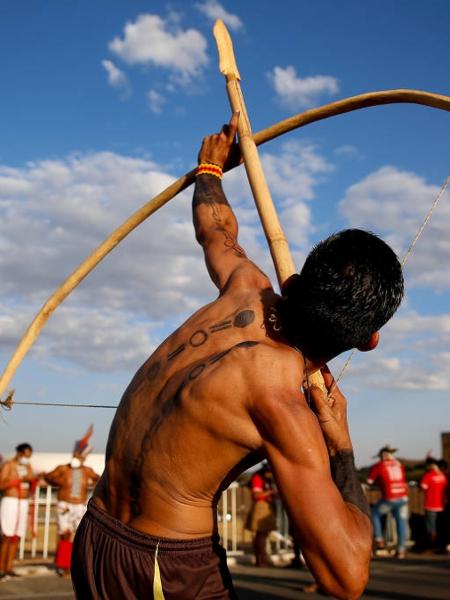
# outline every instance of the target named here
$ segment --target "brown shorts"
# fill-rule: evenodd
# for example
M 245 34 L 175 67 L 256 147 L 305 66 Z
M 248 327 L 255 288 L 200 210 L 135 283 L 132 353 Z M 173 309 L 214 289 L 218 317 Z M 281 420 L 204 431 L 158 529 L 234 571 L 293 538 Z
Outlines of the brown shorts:
M 236 598 L 226 560 L 226 551 L 219 545 L 217 537 L 203 538 L 188 540 L 175 540 L 150 536 L 128 526 L 106 513 L 91 500 L 86 513 L 77 531 L 74 542 L 71 569 L 73 586 L 78 600 L 153 600 L 155 553 L 158 544 L 158 559 L 164 600 L 228 600 Z

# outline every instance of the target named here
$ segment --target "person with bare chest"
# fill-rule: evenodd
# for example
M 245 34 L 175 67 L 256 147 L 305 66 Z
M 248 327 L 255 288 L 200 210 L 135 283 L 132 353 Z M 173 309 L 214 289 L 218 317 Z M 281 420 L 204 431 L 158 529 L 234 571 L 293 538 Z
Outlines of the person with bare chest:
M 294 524 L 305 559 L 322 589 L 339 598 L 359 598 L 367 581 L 372 535 L 369 509 L 356 476 L 351 440 L 347 424 L 346 403 L 325 363 L 348 348 L 371 350 L 378 344 L 378 331 L 396 311 L 403 294 L 402 269 L 393 251 L 375 235 L 359 230 L 346 230 L 330 237 L 313 248 L 300 274 L 292 276 L 277 295 L 268 279 L 237 244 L 237 221 L 220 184 L 222 171 L 235 147 L 238 113 L 219 133 L 205 138 L 200 149 L 193 203 L 193 218 L 196 237 L 204 251 L 207 270 L 220 292 L 216 300 L 201 308 L 162 343 L 137 372 L 124 394 L 111 427 L 106 453 L 106 466 L 75 537 L 72 564 L 72 579 L 77 598 L 101 600 L 159 598 L 167 600 L 236 599 L 223 548 L 218 543 L 216 513 L 219 495 L 241 471 L 267 458 L 281 498 Z M 318 387 L 309 387 L 305 395 L 301 389 L 309 373 L 321 368 L 330 397 Z
M 86 510 L 88 488 L 92 488 L 100 478 L 90 467 L 83 465 L 90 451 L 89 440 L 93 432 L 92 425 L 84 437 L 75 443 L 72 459 L 69 464 L 60 465 L 44 476 L 45 481 L 50 485 L 58 488 L 57 505 L 57 517 L 59 540 L 55 562 L 56 569 L 61 575 L 70 569 L 73 539 L 76 531 Z
M 0 527 L 2 535 L 0 545 L 0 580 L 5 580 L 16 575 L 12 568 L 14 558 L 21 538 L 25 536 L 27 526 L 30 492 L 35 479 L 30 464 L 30 458 L 32 454 L 32 448 L 27 442 L 17 445 L 15 457 L 3 463 L 0 472 L 0 489 L 2 496 L 0 507 Z

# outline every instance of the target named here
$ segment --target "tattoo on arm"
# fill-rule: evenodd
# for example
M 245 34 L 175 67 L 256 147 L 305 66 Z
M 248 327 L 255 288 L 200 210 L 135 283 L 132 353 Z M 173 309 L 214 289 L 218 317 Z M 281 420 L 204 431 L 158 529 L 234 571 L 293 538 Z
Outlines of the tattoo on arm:
M 193 199 L 193 208 L 199 205 L 204 204 L 208 205 L 215 204 L 229 205 L 228 201 L 224 193 L 220 179 L 212 175 L 204 174 L 196 178 Z
M 370 518 L 370 509 L 366 498 L 364 494 L 360 483 L 358 479 L 354 462 L 354 456 L 352 451 L 348 450 L 342 450 L 333 455 L 330 459 L 331 470 L 333 479 L 342 496 L 343 500 L 356 506 L 363 513 Z
M 221 204 L 231 208 L 223 191 L 220 179 L 211 175 L 205 174 L 196 178 L 195 188 L 192 205 L 194 211 L 197 206 L 206 205 L 210 207 L 215 230 L 221 232 L 224 238 L 224 246 L 233 250 L 236 255 L 243 258 L 246 257 L 245 251 L 239 246 L 236 240 L 226 228 L 218 208 Z

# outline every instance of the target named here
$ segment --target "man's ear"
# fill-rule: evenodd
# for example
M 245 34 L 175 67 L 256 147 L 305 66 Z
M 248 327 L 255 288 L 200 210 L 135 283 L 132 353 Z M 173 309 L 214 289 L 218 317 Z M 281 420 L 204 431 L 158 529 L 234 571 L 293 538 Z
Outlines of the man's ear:
M 281 288 L 281 292 L 282 296 L 288 296 L 290 291 L 296 287 L 297 287 L 299 279 L 300 279 L 300 275 L 296 273 L 295 273 L 289 277 L 282 285 Z
M 372 350 L 376 348 L 379 342 L 380 336 L 379 332 L 377 331 L 371 335 L 368 341 L 360 346 L 357 347 L 357 349 L 363 352 L 371 351 Z

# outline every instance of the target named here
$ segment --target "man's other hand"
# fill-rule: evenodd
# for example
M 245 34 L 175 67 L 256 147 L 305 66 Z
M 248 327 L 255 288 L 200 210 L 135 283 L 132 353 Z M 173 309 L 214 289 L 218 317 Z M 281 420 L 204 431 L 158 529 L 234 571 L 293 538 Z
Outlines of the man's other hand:
M 337 386 L 329 369 L 325 366 L 321 370 L 328 394 L 315 385 L 310 386 L 311 408 L 315 413 L 323 433 L 325 441 L 327 445 L 329 453 L 332 456 L 341 450 L 353 450 L 348 427 L 347 414 L 347 403 L 346 399 Z
M 233 162 L 233 156 L 240 151 L 235 139 L 239 118 L 239 112 L 234 112 L 229 123 L 224 125 L 219 133 L 208 136 L 204 138 L 202 144 L 198 157 L 198 163 L 212 163 L 224 168 Z

